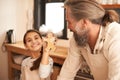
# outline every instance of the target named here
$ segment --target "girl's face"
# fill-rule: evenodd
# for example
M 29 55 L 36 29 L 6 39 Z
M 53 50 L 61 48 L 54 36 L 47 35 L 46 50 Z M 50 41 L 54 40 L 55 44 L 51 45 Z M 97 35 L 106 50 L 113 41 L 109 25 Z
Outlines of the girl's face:
M 34 32 L 29 32 L 26 36 L 25 38 L 26 44 L 25 43 L 26 48 L 27 48 L 32 51 L 40 51 L 43 44 L 43 41 L 40 37 L 38 33 Z

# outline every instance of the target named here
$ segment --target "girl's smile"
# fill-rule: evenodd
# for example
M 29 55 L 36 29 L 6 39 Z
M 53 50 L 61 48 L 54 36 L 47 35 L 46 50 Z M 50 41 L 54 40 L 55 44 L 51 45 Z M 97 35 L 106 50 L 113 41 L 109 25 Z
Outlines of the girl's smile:
M 41 49 L 43 42 L 42 40 L 37 33 L 33 32 L 29 32 L 31 33 L 28 33 L 25 39 L 26 39 L 26 46 L 29 50 L 34 51 L 39 51 Z

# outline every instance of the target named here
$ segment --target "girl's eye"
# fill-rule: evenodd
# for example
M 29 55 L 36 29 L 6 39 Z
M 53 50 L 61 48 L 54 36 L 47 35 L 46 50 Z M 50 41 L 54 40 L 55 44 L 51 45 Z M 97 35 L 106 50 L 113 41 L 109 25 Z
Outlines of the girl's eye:
M 35 40 L 40 39 L 37 37 L 35 37 Z
M 33 40 L 29 39 L 28 38 L 27 42 L 31 42 Z
M 39 35 L 35 35 L 34 38 L 35 40 L 40 39 Z

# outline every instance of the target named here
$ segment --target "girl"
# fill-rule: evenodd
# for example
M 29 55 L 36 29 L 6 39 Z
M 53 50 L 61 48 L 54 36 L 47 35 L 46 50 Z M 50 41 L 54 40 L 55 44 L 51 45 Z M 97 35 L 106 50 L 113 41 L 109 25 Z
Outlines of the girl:
M 23 60 L 21 70 L 21 80 L 50 80 L 50 73 L 52 72 L 53 62 L 52 58 L 50 57 L 49 56 L 49 50 L 47 50 L 45 46 L 46 46 L 44 42 L 43 41 L 41 34 L 39 32 L 35 30 L 28 30 L 25 34 L 23 40 L 25 46 L 29 51 L 29 52 L 31 55 L 31 57 L 29 57 Z

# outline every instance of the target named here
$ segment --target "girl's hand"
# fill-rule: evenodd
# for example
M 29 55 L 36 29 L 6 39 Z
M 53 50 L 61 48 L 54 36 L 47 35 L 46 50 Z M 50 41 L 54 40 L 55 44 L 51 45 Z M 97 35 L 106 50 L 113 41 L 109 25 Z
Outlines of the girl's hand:
M 50 49 L 48 48 L 48 44 L 45 40 L 43 43 L 43 52 L 50 52 Z
M 47 47 L 47 42 L 45 40 L 43 43 L 43 53 L 42 57 L 41 64 L 43 64 L 47 65 L 49 62 L 49 57 L 50 51 Z

